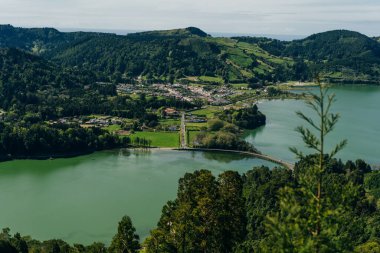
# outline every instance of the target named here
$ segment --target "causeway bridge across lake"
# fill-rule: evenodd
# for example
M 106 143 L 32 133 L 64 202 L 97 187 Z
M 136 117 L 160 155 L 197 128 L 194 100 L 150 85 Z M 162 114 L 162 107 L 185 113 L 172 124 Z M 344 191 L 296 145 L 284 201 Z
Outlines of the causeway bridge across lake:
M 219 152 L 234 153 L 247 155 L 251 156 L 268 161 L 272 162 L 279 165 L 289 169 L 292 170 L 294 169 L 294 164 L 284 161 L 280 159 L 275 158 L 268 155 L 262 154 L 246 151 L 233 150 L 219 149 L 215 149 L 197 148 L 181 148 L 176 150 L 195 151 L 200 151 L 205 152 L 210 151 L 215 152 Z

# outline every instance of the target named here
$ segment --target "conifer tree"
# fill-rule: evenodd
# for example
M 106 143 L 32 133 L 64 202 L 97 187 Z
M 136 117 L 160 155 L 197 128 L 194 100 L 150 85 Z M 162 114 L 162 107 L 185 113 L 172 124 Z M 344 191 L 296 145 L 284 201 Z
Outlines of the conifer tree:
M 335 95 L 328 92 L 329 89 L 317 79 L 319 90 L 316 94 L 312 93 L 309 94 L 310 98 L 305 103 L 317 114 L 317 120 L 301 112 L 297 112 L 297 115 L 306 122 L 309 128 L 303 126 L 297 127 L 296 131 L 299 132 L 306 147 L 315 153 L 307 157 L 312 160 L 307 169 L 295 170 L 294 175 L 298 183 L 298 187 L 285 187 L 280 192 L 280 209 L 277 213 L 268 216 L 266 224 L 270 236 L 267 242 L 263 243 L 262 248 L 274 252 L 342 252 L 350 245 L 338 240 L 340 220 L 345 209 L 344 199 L 349 196 L 340 196 L 341 201 L 332 203 L 331 199 L 327 192 L 323 188 L 323 180 L 326 169 L 326 163 L 334 157 L 346 144 L 346 140 L 339 142 L 333 149 L 328 152 L 326 150 L 326 137 L 334 128 L 339 119 L 339 115 L 331 112 L 331 107 L 335 100 Z M 299 159 L 306 159 L 304 153 L 295 148 L 290 148 L 291 151 L 296 154 Z M 346 195 L 350 195 L 352 191 L 347 189 Z

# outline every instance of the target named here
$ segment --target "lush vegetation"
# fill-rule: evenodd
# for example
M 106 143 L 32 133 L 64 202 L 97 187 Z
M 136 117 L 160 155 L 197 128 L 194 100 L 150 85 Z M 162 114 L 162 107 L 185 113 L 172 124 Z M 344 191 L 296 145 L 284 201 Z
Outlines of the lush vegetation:
M 96 77 L 92 76 L 91 72 L 80 72 L 68 68 L 61 68 L 39 57 L 34 56 L 15 49 L 0 49 L 0 90 L 2 91 L 0 95 L 0 107 L 4 110 L 13 112 L 19 115 L 23 115 L 27 113 L 33 113 L 43 120 L 61 117 L 95 114 L 103 114 L 127 117 L 132 118 L 143 118 L 147 113 L 146 109 L 153 108 L 159 108 L 163 106 L 183 108 L 190 108 L 194 105 L 188 102 L 182 101 L 172 98 L 159 98 L 155 97 L 147 98 L 143 96 L 137 98 L 133 98 L 126 96 L 116 96 L 116 88 L 115 84 L 109 83 L 102 83 L 96 82 Z
M 62 240 L 51 240 L 40 242 L 42 241 L 35 240 L 27 236 L 23 238 L 18 232 L 12 236 L 9 228 L 5 228 L 0 234 L 0 252 L 5 253 L 26 253 L 30 252 L 33 253 L 37 252 L 42 253 L 116 253 L 122 253 L 126 252 L 131 253 L 138 253 L 140 248 L 139 237 L 135 232 L 136 231 L 129 216 L 124 216 L 120 222 L 119 221 L 117 232 L 113 238 L 111 245 L 107 248 L 105 244 L 98 242 L 96 242 L 88 246 L 86 246 L 79 244 L 75 244 L 72 246 Z
M 99 150 L 120 147 L 127 147 L 130 143 L 129 137 L 118 137 L 98 128 L 82 128 L 78 126 L 62 124 L 52 126 L 39 123 L 21 126 L 17 124 L 13 125 L 0 122 L 0 160 L 17 158 L 36 157 L 46 158 L 58 156 L 65 156 L 76 155 Z
M 345 30 L 336 30 L 312 35 L 304 39 L 287 42 L 263 38 L 252 38 L 248 37 L 238 38 L 234 38 L 240 41 L 258 45 L 269 53 L 281 58 L 289 57 L 295 60 L 291 70 L 283 67 L 280 67 L 275 70 L 276 79 L 285 80 L 293 79 L 302 81 L 311 80 L 315 73 L 320 73 L 322 78 L 329 82 L 373 83 L 380 83 L 377 77 L 380 70 L 380 46 L 375 39 L 371 38 L 359 33 Z
M 377 199 L 380 199 L 380 171 L 374 171 L 374 172 L 366 174 L 365 181 L 365 187 L 368 192 Z
M 227 109 L 213 112 L 209 112 L 206 110 L 201 110 L 193 112 L 195 114 L 201 114 L 203 113 L 215 116 L 207 121 L 207 128 L 202 126 L 197 133 L 192 131 L 189 134 L 190 146 L 197 148 L 220 149 L 259 152 L 253 145 L 241 139 L 241 134 L 244 129 L 254 129 L 264 125 L 266 121 L 266 116 L 259 111 L 257 106 L 255 103 L 253 106 L 245 108 L 233 109 Z
M 253 106 L 249 108 L 224 110 L 219 116 L 219 118 L 233 124 L 245 129 L 254 129 L 261 126 L 265 125 L 266 121 L 266 116 L 259 111 L 257 106 L 255 103 Z
M 241 139 L 238 134 L 227 131 L 222 130 L 217 132 L 208 132 L 202 131 L 196 135 L 193 141 L 192 146 L 196 148 L 218 149 L 233 150 L 248 151 L 255 152 L 259 152 L 251 144 Z
M 275 247 L 270 243 L 277 243 L 282 235 L 277 235 L 273 238 L 266 225 L 269 224 L 268 215 L 277 213 L 282 203 L 277 197 L 284 187 L 300 187 L 299 178 L 292 175 L 291 171 L 283 169 L 271 169 L 264 167 L 258 167 L 241 176 L 235 172 L 224 172 L 217 179 L 207 171 L 198 171 L 191 174 L 187 174 L 180 180 L 177 198 L 173 201 L 169 201 L 163 209 L 161 218 L 156 229 L 152 230 L 151 235 L 145 242 L 149 252 L 204 252 L 200 249 L 208 248 L 208 252 L 275 252 Z M 380 214 L 376 202 L 366 195 L 363 186 L 363 177 L 368 171 L 368 166 L 362 161 L 343 163 L 337 160 L 331 160 L 327 166 L 328 171 L 323 175 L 326 189 L 325 193 L 334 196 L 333 203 L 342 203 L 341 196 L 347 196 L 346 191 L 350 188 L 353 195 L 346 200 L 349 206 L 342 215 L 343 222 L 339 224 L 339 231 L 328 240 L 332 241 L 340 241 L 340 245 L 349 252 L 371 240 L 375 244 L 380 238 L 379 230 Z M 295 172 L 297 173 L 309 167 L 310 157 L 297 163 Z M 342 249 L 326 249 L 322 252 L 342 252 Z M 287 245 L 282 244 L 279 248 L 287 252 Z M 293 252 L 299 252 L 296 248 Z
M 175 80 L 185 82 L 192 82 L 198 80 L 209 84 L 228 83 L 248 83 L 255 86 L 271 82 L 295 80 L 299 81 L 312 80 L 314 72 L 319 71 L 323 78 L 332 82 L 362 82 L 379 83 L 378 75 L 380 70 L 380 45 L 375 38 L 371 38 L 356 32 L 341 30 L 327 32 L 313 35 L 302 40 L 287 42 L 264 38 L 239 37 L 233 38 L 213 38 L 197 28 L 190 28 L 165 31 L 148 32 L 119 36 L 112 34 L 90 33 L 62 33 L 54 29 L 47 28 L 41 29 L 29 29 L 17 28 L 9 26 L 0 26 L 0 47 L 16 47 L 41 56 L 66 68 L 76 68 L 82 72 L 89 71 L 100 81 L 133 81 L 140 77 L 146 81 L 172 82 Z
M 249 82 L 251 88 L 270 82 L 292 80 L 310 80 L 314 71 L 320 71 L 324 79 L 336 82 L 364 82 L 379 83 L 380 57 L 380 44 L 374 40 L 358 33 L 346 31 L 334 31 L 311 36 L 303 40 L 284 42 L 263 38 L 213 38 L 196 28 L 133 34 L 126 36 L 92 33 L 62 33 L 52 29 L 24 29 L 0 25 L 0 159 L 20 157 L 67 155 L 134 144 L 138 146 L 166 145 L 171 146 L 178 145 L 178 133 L 137 132 L 130 137 L 120 137 L 98 127 L 84 128 L 78 123 L 61 123 L 56 119 L 94 114 L 114 115 L 130 119 L 132 123 L 123 130 L 134 131 L 157 126 L 161 120 L 155 111 L 162 107 L 193 108 L 193 104 L 172 98 L 116 95 L 116 84 L 122 82 L 165 82 L 202 80 L 208 84 Z M 216 177 L 206 170 L 186 174 L 179 182 L 177 197 L 164 206 L 160 220 L 144 243 L 146 252 L 374 252 L 380 248 L 380 175 L 362 160 L 342 162 L 333 157 L 345 144 L 345 140 L 328 152 L 324 147 L 326 135 L 333 130 L 339 116 L 328 112 L 334 100 L 322 86 L 319 94 L 311 94 L 307 104 L 316 111 L 320 121 L 316 122 L 301 112 L 297 114 L 308 123 L 311 129 L 300 127 L 298 129 L 307 147 L 315 152 L 307 156 L 292 148 L 300 159 L 293 171 L 280 168 L 256 168 L 242 175 L 229 171 Z M 192 140 L 195 147 L 257 151 L 239 138 L 239 128 L 254 128 L 265 124 L 265 116 L 254 107 L 225 111 L 218 114 L 210 108 L 193 113 L 217 116 Z M 7 228 L 0 235 L 0 252 L 136 252 L 141 248 L 130 218 L 124 216 L 109 248 L 99 242 L 89 246 L 77 245 L 71 246 L 61 240 L 41 242 L 16 234 L 12 236 Z M 277 93 L 276 88 L 267 91 Z
M 70 68 L 63 68 L 42 58 L 24 52 L 17 49 L 0 49 L 0 115 L 1 119 L 0 130 L 0 156 L 2 160 L 14 157 L 44 157 L 79 154 L 109 148 L 122 147 L 131 144 L 128 137 L 121 137 L 108 133 L 107 129 L 113 131 L 112 127 L 107 127 L 102 130 L 94 128 L 84 129 L 79 125 L 79 117 L 95 114 L 111 115 L 127 118 L 132 120 L 131 124 L 123 126 L 128 130 L 140 130 L 142 126 L 153 127 L 158 124 L 158 116 L 151 111 L 164 107 L 187 108 L 194 107 L 191 103 L 173 98 L 146 97 L 142 95 L 137 97 L 123 96 L 117 96 L 115 83 L 108 83 L 96 82 L 96 78 L 89 72 L 80 71 Z M 77 123 L 63 123 L 58 121 L 64 117 L 74 117 L 78 119 Z M 171 140 L 170 146 L 175 146 Z

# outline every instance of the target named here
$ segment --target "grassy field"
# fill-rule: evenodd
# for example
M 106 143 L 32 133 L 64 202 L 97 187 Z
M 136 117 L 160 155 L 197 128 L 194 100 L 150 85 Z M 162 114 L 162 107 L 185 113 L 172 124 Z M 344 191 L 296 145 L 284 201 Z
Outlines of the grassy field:
M 102 128 L 106 130 L 107 130 L 112 133 L 113 132 L 117 132 L 115 131 L 121 130 L 121 126 L 119 125 L 110 125 L 107 127 Z
M 177 132 L 135 132 L 134 134 L 130 135 L 131 139 L 133 140 L 138 137 L 140 138 L 144 138 L 147 140 L 151 140 L 152 142 L 151 146 L 158 147 L 166 147 L 175 148 L 179 147 L 179 133 Z
M 159 123 L 160 125 L 169 126 L 176 126 L 174 125 L 179 126 L 180 124 L 180 119 L 161 119 L 160 121 L 159 119 Z
M 197 110 L 190 112 L 194 115 L 206 116 L 208 119 L 213 118 L 215 113 L 220 111 L 223 110 L 219 107 L 215 106 L 209 106 L 206 108 Z
M 236 89 L 247 88 L 248 88 L 248 84 L 246 83 L 240 83 L 236 84 L 232 84 L 232 87 Z
M 217 83 L 224 83 L 223 79 L 219 77 L 204 76 L 200 76 L 198 79 L 202 82 Z
M 200 128 L 206 127 L 207 129 L 207 122 L 203 122 L 205 123 L 186 123 L 186 126 L 187 130 L 195 130 L 197 131 L 202 129 Z
M 196 135 L 200 133 L 200 131 L 188 131 L 188 145 L 191 146 L 192 146 L 193 142 L 195 139 Z

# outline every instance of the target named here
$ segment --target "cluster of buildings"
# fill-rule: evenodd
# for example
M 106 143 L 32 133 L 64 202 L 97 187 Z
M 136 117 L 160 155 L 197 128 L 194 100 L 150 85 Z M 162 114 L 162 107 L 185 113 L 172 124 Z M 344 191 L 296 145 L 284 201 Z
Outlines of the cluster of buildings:
M 163 113 L 166 118 L 177 118 L 182 114 L 179 111 L 173 108 L 168 108 L 164 109 Z
M 222 105 L 230 103 L 229 97 L 230 97 L 242 91 L 237 91 L 232 88 L 225 86 L 207 86 L 207 87 L 200 85 L 170 84 L 158 84 L 146 85 L 138 84 L 140 85 L 128 84 L 119 84 L 117 87 L 118 94 L 138 94 L 143 93 L 148 95 L 157 96 L 174 97 L 180 100 L 191 102 L 195 100 L 202 100 L 212 105 Z
M 78 124 L 85 128 L 92 127 L 107 127 L 111 125 L 120 125 L 123 123 L 123 119 L 118 117 L 106 116 L 100 116 L 98 117 L 94 117 L 90 118 L 86 117 L 66 117 L 53 121 L 54 120 L 49 121 L 49 124 Z
M 207 118 L 203 116 L 198 116 L 190 114 L 187 114 L 186 117 L 186 122 L 189 123 L 205 123 L 207 122 Z
M 99 117 L 93 118 L 85 122 L 84 122 L 83 126 L 88 126 L 93 127 L 91 126 L 102 127 L 106 127 L 110 125 L 120 125 L 124 122 L 123 121 L 121 118 L 109 116 L 105 116 L 103 117 Z

